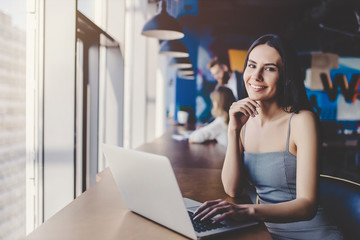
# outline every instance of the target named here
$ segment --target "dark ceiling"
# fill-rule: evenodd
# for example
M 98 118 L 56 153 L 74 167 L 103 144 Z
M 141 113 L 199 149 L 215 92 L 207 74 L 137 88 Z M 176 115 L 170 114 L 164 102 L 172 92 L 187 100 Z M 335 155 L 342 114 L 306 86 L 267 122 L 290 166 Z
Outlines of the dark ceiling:
M 345 30 L 354 31 L 355 24 L 357 24 L 355 14 L 356 5 L 360 6 L 360 1 L 332 0 L 238 0 L 198 0 L 199 18 L 199 23 L 203 26 L 208 26 L 212 28 L 215 35 L 233 33 L 253 34 L 257 35 L 266 32 L 284 33 L 294 28 L 314 27 L 320 23 L 328 24 L 334 27 L 339 27 Z
M 360 20 L 356 18 L 360 15 L 360 0 L 168 0 L 172 8 L 176 7 L 179 12 L 178 17 L 182 24 L 192 32 L 201 33 L 206 29 L 214 39 L 221 39 L 221 42 L 241 48 L 248 46 L 248 42 L 265 33 L 273 33 L 285 36 L 292 40 L 298 51 L 328 51 L 348 56 L 360 56 Z M 197 9 L 194 15 L 194 9 Z

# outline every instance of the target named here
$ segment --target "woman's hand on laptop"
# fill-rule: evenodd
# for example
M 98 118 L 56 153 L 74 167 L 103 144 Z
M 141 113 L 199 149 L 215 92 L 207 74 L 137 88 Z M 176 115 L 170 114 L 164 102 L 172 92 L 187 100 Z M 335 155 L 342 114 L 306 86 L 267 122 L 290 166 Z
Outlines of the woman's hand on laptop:
M 219 199 L 219 200 L 208 201 L 202 204 L 194 213 L 194 220 L 206 221 L 211 219 L 215 222 L 220 222 L 229 219 L 237 221 L 243 221 L 250 218 L 251 214 L 254 210 L 251 204 L 236 204 L 230 203 L 224 200 Z

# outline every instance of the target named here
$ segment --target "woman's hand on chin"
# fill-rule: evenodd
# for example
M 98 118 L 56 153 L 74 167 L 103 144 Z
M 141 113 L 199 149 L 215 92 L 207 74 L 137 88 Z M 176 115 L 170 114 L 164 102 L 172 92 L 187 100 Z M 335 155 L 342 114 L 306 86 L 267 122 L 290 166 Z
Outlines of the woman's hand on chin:
M 229 130 L 239 130 L 243 127 L 250 117 L 254 117 L 258 115 L 258 111 L 256 109 L 260 107 L 260 106 L 256 101 L 249 98 L 245 98 L 243 99 L 233 103 L 230 108 L 229 113 L 229 125 L 228 123 Z

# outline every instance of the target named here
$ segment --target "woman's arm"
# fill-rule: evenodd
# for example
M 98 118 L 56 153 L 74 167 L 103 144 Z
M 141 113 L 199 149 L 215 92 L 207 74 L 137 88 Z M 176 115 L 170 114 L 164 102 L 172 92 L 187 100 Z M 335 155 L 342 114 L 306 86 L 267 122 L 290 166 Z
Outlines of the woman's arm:
M 226 154 L 222 171 L 221 177 L 225 192 L 231 197 L 235 197 L 240 191 L 243 181 L 244 176 L 243 171 L 243 162 L 242 158 L 243 148 L 241 141 L 241 133 L 242 128 L 249 118 L 251 116 L 255 116 L 257 113 L 256 108 L 260 106 L 254 101 L 247 98 L 234 103 L 233 103 L 229 111 L 228 139 L 228 144 Z
M 192 143 L 202 143 L 208 140 L 213 140 L 217 138 L 223 131 L 226 131 L 226 127 L 227 127 L 224 121 L 224 118 L 220 117 L 217 117 L 216 119 L 207 125 L 196 130 L 190 134 L 189 138 L 189 142 Z
M 242 168 L 243 170 L 243 165 L 241 157 L 242 149 L 241 143 L 239 139 L 240 137 L 240 131 L 232 131 L 228 130 L 228 144 L 225 157 L 224 163 L 222 169 L 221 178 L 224 189 L 227 194 L 232 197 L 235 197 L 240 190 L 242 185 L 243 179 Z

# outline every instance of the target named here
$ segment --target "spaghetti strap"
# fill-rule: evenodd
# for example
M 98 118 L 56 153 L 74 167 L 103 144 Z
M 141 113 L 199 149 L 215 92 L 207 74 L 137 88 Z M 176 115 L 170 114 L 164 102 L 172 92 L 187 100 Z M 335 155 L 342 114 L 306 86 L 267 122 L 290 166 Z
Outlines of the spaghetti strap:
M 286 151 L 289 152 L 289 146 L 290 132 L 290 123 L 292 118 L 294 114 L 295 113 L 292 113 L 289 120 L 288 127 L 287 139 L 286 146 Z
M 242 144 L 244 148 L 245 138 L 245 134 L 246 126 L 246 122 L 243 127 L 243 143 Z

